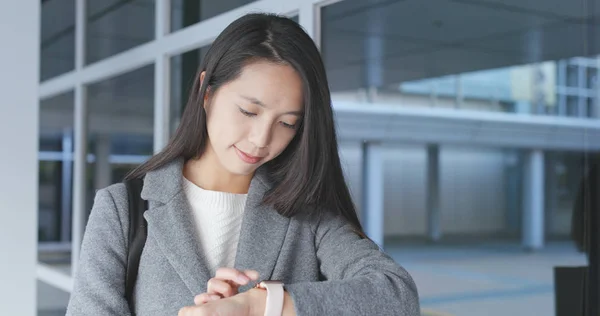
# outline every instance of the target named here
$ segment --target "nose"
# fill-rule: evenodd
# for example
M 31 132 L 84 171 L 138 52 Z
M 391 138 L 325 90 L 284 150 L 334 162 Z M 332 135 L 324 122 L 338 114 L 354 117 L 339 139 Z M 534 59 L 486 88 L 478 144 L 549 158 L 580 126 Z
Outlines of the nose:
M 258 148 L 267 148 L 271 140 L 272 126 L 269 122 L 264 121 L 260 122 L 257 121 L 253 127 L 249 136 L 249 140 L 252 144 Z

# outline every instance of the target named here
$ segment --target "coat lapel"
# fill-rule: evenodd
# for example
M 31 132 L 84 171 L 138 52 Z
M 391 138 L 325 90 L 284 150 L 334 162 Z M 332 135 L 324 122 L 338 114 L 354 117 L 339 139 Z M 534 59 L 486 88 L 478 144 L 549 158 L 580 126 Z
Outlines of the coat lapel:
M 194 296 L 206 291 L 206 285 L 211 276 L 197 235 L 194 220 L 182 186 L 182 173 L 183 161 L 179 160 L 158 170 L 150 172 L 146 175 L 142 197 L 156 203 L 150 203 L 150 208 L 144 215 L 148 223 L 149 237 L 154 238 L 169 262 Z
M 144 180 L 144 187 L 142 191 L 142 198 L 150 201 L 150 208 L 144 215 L 148 223 L 149 236 L 154 238 L 166 257 L 193 295 L 205 292 L 208 280 L 212 277 L 200 244 L 192 213 L 183 190 L 182 179 L 183 159 L 178 159 L 162 168 L 148 173 Z M 272 185 L 264 168 L 259 168 L 251 182 L 243 217 L 234 267 L 239 270 L 252 269 L 258 271 L 261 280 L 270 279 L 284 241 L 290 220 L 276 212 L 272 207 L 262 204 L 263 198 Z M 246 291 L 252 284 L 240 288 L 240 292 Z
M 243 270 L 250 269 L 258 271 L 260 280 L 267 280 L 271 278 L 274 267 L 282 247 L 286 235 L 290 220 L 276 212 L 272 207 L 261 204 L 263 198 L 271 186 L 266 175 L 266 171 L 262 168 L 258 170 L 251 183 L 244 213 L 236 257 L 235 268 L 239 270 Z M 246 291 L 253 285 L 251 284 L 240 288 L 240 292 Z

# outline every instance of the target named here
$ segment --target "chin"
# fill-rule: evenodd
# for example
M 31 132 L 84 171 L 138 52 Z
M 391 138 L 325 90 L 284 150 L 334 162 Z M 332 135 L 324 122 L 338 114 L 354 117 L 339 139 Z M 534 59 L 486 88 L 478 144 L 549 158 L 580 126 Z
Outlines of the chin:
M 246 176 L 250 175 L 254 173 L 258 167 L 259 166 L 253 166 L 243 165 L 243 163 L 239 163 L 232 167 L 228 167 L 227 170 L 231 173 L 235 175 L 242 176 Z

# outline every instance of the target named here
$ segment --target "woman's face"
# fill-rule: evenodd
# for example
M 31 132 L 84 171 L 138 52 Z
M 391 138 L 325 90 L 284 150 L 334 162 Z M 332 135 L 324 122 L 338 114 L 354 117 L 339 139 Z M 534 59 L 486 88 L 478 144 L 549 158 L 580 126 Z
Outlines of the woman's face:
M 208 98 L 209 102 L 205 102 L 205 108 L 207 115 L 207 129 L 209 140 L 206 154 L 214 156 L 224 169 L 236 175 L 248 175 L 252 173 L 260 166 L 281 154 L 296 134 L 296 129 L 300 122 L 303 112 L 302 82 L 298 74 L 291 66 L 262 61 L 249 64 L 243 68 L 240 77 L 222 86 L 212 95 Z

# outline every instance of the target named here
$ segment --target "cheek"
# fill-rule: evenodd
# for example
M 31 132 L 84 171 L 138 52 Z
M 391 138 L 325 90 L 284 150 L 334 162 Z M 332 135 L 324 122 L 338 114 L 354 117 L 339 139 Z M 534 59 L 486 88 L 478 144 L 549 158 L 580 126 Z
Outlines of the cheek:
M 273 138 L 273 139 L 271 147 L 272 151 L 271 150 L 270 155 L 272 155 L 272 159 L 276 157 L 284 151 L 292 140 L 295 135 L 294 133 L 283 133 L 279 135 L 274 137 Z
M 221 111 L 212 113 L 211 117 L 208 118 L 207 124 L 209 137 L 213 141 L 213 146 L 220 147 L 228 147 L 240 141 L 243 137 L 248 124 L 240 116 L 235 113 L 231 113 L 231 111 Z

